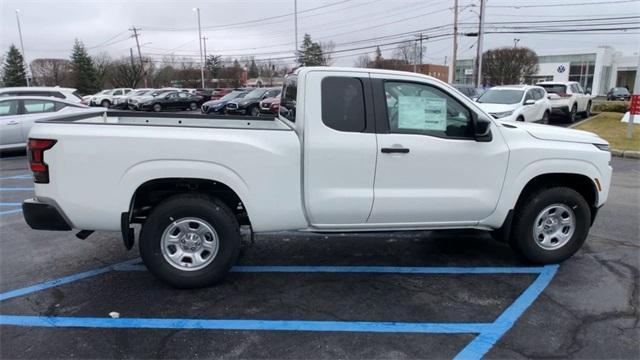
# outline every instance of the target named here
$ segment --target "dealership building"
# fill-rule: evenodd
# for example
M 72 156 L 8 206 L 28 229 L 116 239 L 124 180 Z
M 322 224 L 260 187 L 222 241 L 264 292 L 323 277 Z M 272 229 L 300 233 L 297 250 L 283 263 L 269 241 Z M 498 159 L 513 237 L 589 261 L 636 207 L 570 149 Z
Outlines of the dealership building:
M 538 56 L 539 62 L 538 70 L 536 74 L 525 79 L 525 83 L 532 84 L 542 81 L 578 81 L 584 89 L 591 89 L 594 95 L 604 95 L 613 87 L 626 87 L 632 92 L 638 64 L 638 55 L 625 55 L 609 46 L 602 46 L 591 50 L 566 53 L 544 54 Z M 456 62 L 455 78 L 454 83 L 472 84 L 474 79 L 474 59 L 463 59 Z

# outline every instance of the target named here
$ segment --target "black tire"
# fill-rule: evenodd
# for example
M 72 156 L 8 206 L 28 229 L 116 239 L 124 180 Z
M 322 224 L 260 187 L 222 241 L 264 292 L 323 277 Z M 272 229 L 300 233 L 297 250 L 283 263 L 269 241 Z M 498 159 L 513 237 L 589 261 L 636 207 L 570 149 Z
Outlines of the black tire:
M 525 120 L 523 116 L 518 116 L 516 120 L 516 121 L 520 122 L 524 122 Z
M 530 262 L 540 264 L 558 263 L 572 256 L 583 244 L 588 234 L 591 222 L 591 211 L 588 204 L 581 194 L 570 188 L 561 187 L 539 189 L 520 201 L 514 215 L 513 225 L 509 242 L 512 248 Z M 563 204 L 573 210 L 576 227 L 572 235 L 564 245 L 556 249 L 545 249 L 539 246 L 534 236 L 533 226 L 538 215 L 546 208 L 553 204 Z
M 157 103 L 152 106 L 152 110 L 155 112 L 159 112 L 162 111 L 162 105 L 158 103 Z
M 591 108 L 592 104 L 591 101 L 589 101 L 585 110 L 582 115 L 583 115 L 583 118 L 589 118 L 591 115 Z
M 109 108 L 111 104 L 111 102 L 110 101 L 105 99 L 106 100 L 104 100 L 100 103 L 100 107 L 101 106 L 105 108 Z
M 568 122 L 570 123 L 574 123 L 577 119 L 577 104 L 573 104 L 568 114 Z
M 198 108 L 198 106 L 196 102 L 191 102 L 189 106 L 189 110 L 197 110 Z
M 545 111 L 541 120 L 541 123 L 544 124 L 549 124 L 550 122 L 550 113 L 547 111 Z
M 259 115 L 259 111 L 258 107 L 254 106 L 252 106 L 248 111 L 249 115 L 253 117 L 257 117 Z
M 147 268 L 159 279 L 177 288 L 195 288 L 213 285 L 222 279 L 237 260 L 240 252 L 241 238 L 238 223 L 233 213 L 224 203 L 217 199 L 197 194 L 186 194 L 174 196 L 162 202 L 154 208 L 142 228 L 139 247 L 141 256 Z M 175 221 L 188 217 L 193 217 L 204 220 L 213 226 L 218 237 L 218 249 L 217 253 L 211 262 L 201 269 L 191 271 L 181 270 L 167 261 L 162 253 L 161 243 L 164 230 Z

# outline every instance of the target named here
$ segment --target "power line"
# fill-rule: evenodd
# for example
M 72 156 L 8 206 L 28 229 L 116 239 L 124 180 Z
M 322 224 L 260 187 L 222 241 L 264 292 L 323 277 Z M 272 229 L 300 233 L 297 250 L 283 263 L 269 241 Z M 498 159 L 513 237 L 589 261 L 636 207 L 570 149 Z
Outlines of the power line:
M 517 9 L 526 8 L 555 7 L 578 6 L 600 5 L 603 4 L 612 4 L 627 3 L 636 2 L 640 1 L 640 0 L 621 0 L 615 1 L 587 2 L 578 3 L 548 4 L 524 5 L 487 5 L 487 7 L 496 8 L 513 8 Z

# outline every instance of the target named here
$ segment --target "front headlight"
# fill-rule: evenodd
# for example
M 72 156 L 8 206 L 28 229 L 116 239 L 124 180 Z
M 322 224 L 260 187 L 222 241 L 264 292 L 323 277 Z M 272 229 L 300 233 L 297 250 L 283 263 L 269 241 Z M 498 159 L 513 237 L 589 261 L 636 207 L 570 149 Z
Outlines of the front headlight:
M 509 116 L 513 114 L 513 110 L 511 111 L 507 111 L 495 113 L 491 113 L 492 116 L 497 119 L 503 118 Z
M 609 144 L 593 144 L 594 146 L 603 151 L 610 151 L 610 148 Z

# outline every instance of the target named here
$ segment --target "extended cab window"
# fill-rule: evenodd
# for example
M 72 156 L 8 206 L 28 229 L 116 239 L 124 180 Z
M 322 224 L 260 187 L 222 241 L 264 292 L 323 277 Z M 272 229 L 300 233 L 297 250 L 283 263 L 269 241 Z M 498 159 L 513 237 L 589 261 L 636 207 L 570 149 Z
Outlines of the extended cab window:
M 359 78 L 339 77 L 328 77 L 322 80 L 321 87 L 321 102 L 322 120 L 325 125 L 335 130 L 351 132 L 362 132 L 365 128 L 365 110 L 363 86 L 362 82 Z
M 398 82 L 385 82 L 385 91 L 387 98 L 387 111 L 390 133 L 422 134 L 441 137 L 462 138 L 474 138 L 471 112 L 451 96 L 432 86 L 422 84 Z
M 288 76 L 285 80 L 281 97 L 280 105 L 279 110 L 279 114 L 288 120 L 292 122 L 296 122 L 296 107 L 297 85 L 297 76 Z

